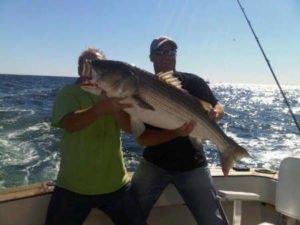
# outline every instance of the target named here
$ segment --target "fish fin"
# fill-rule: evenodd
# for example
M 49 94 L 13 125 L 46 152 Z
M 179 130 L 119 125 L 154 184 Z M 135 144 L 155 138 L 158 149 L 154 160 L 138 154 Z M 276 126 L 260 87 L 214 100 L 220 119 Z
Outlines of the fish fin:
M 209 111 L 214 108 L 212 107 L 213 106 L 209 103 L 201 99 L 198 99 L 199 103 L 201 104 L 204 109 L 204 110 Z
M 136 138 L 140 136 L 145 130 L 145 126 L 143 122 L 137 118 L 133 117 L 131 117 L 131 128 L 133 137 Z
M 231 154 L 227 154 L 220 152 L 220 156 L 221 166 L 224 176 L 228 176 L 229 172 L 229 171 L 232 167 L 234 163 L 234 158 Z
M 249 156 L 249 153 L 242 147 L 235 143 L 234 145 L 228 145 L 230 146 L 226 149 L 220 152 L 221 167 L 224 175 L 227 176 L 235 161 L 240 160 L 241 158 Z
M 174 71 L 172 70 L 170 71 L 164 72 L 160 72 L 157 74 L 156 75 L 160 78 L 169 77 L 173 77 L 173 75 Z
M 172 83 L 173 81 L 177 81 L 179 80 L 175 77 L 170 77 L 168 78 L 164 78 L 165 81 L 169 83 Z
M 179 89 L 183 90 L 181 81 L 176 77 L 172 74 L 174 74 L 174 72 L 172 69 L 171 71 L 165 72 L 161 72 L 155 75 L 158 77 L 158 78 L 173 86 L 174 86 Z
M 149 104 L 145 101 L 138 95 L 133 95 L 132 97 L 137 103 L 140 107 L 146 109 L 150 110 L 155 111 L 154 107 Z

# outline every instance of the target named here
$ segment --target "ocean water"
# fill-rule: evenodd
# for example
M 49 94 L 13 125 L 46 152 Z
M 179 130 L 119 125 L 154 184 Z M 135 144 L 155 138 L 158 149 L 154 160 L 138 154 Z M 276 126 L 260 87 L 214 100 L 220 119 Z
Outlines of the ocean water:
M 50 123 L 52 107 L 57 91 L 66 84 L 74 82 L 75 78 L 64 77 L 9 75 L 0 75 L 0 189 L 52 180 L 56 178 L 60 160 L 59 145 L 60 135 L 59 130 L 50 127 Z M 276 85 L 234 84 L 209 84 L 216 96 L 225 107 L 226 115 L 219 124 L 225 133 L 248 150 L 251 156 L 242 160 L 236 165 L 260 168 L 273 169 L 277 170 L 282 159 L 289 156 L 300 156 L 300 135 L 296 127 L 285 103 Z M 139 163 L 143 149 L 136 144 L 131 135 L 123 133 L 122 138 L 125 161 L 128 171 L 134 171 Z M 300 86 L 283 86 L 298 121 L 300 123 Z M 217 150 L 213 144 L 205 141 L 205 154 L 211 166 L 219 166 L 219 158 Z

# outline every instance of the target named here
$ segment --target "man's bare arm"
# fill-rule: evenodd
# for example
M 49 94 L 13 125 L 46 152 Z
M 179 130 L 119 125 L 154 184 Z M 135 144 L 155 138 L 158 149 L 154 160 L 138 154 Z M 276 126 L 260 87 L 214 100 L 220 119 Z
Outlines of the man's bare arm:
M 144 146 L 149 146 L 156 145 L 169 141 L 173 139 L 182 136 L 186 136 L 190 134 L 188 133 L 191 133 L 195 126 L 195 122 L 191 121 L 191 122 L 185 124 L 181 127 L 174 130 L 146 130 L 141 136 L 136 139 L 139 145 Z M 225 113 L 223 106 L 219 103 L 217 103 L 213 109 L 209 112 L 209 119 L 218 121 L 220 120 L 224 117 Z
M 63 127 L 70 133 L 75 132 L 81 130 L 89 126 L 90 125 L 101 116 L 103 115 L 114 114 L 114 113 L 131 106 L 131 105 L 127 104 L 123 104 L 119 102 L 125 99 L 123 98 L 100 98 L 96 104 L 86 109 L 80 110 L 75 111 L 68 114 L 63 117 L 61 122 L 62 122 Z
M 189 121 L 191 122 L 186 123 L 182 126 L 176 129 L 172 130 L 166 130 L 168 129 L 160 130 L 153 130 L 149 129 L 145 130 L 143 134 L 136 139 L 139 145 L 144 146 L 151 146 L 161 144 L 165 142 L 169 141 L 178 137 L 182 137 L 187 136 L 192 132 L 195 126 L 195 122 L 193 121 Z

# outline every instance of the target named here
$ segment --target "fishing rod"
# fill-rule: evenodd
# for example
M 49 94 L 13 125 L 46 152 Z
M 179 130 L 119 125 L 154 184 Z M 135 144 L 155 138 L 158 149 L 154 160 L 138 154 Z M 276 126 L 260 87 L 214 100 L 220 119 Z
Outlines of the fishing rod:
M 252 27 L 251 23 L 248 18 L 239 0 L 236 1 L 238 2 L 240 9 L 241 9 L 246 20 L 255 38 L 258 45 L 271 72 L 276 82 L 278 87 L 279 87 L 281 93 L 289 109 L 289 111 L 292 116 L 297 127 L 299 132 L 300 132 L 300 127 L 295 116 L 289 103 L 281 87 L 273 70 L 271 66 L 270 62 L 266 56 L 266 55 L 261 45 L 257 36 Z

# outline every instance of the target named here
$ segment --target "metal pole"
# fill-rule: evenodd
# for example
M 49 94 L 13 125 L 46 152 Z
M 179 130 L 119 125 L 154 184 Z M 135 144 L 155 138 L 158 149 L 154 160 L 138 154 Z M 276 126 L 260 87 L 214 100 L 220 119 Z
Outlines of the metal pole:
M 242 6 L 239 0 L 237 0 L 238 3 L 249 26 L 255 38 L 258 45 L 271 72 L 276 82 L 278 87 L 279 87 L 281 93 L 289 109 L 289 111 L 292 116 L 297 127 L 299 132 L 300 132 L 300 127 L 295 116 L 287 99 L 277 79 L 273 70 L 267 57 L 266 56 L 264 51 L 258 39 L 246 14 L 243 7 Z

